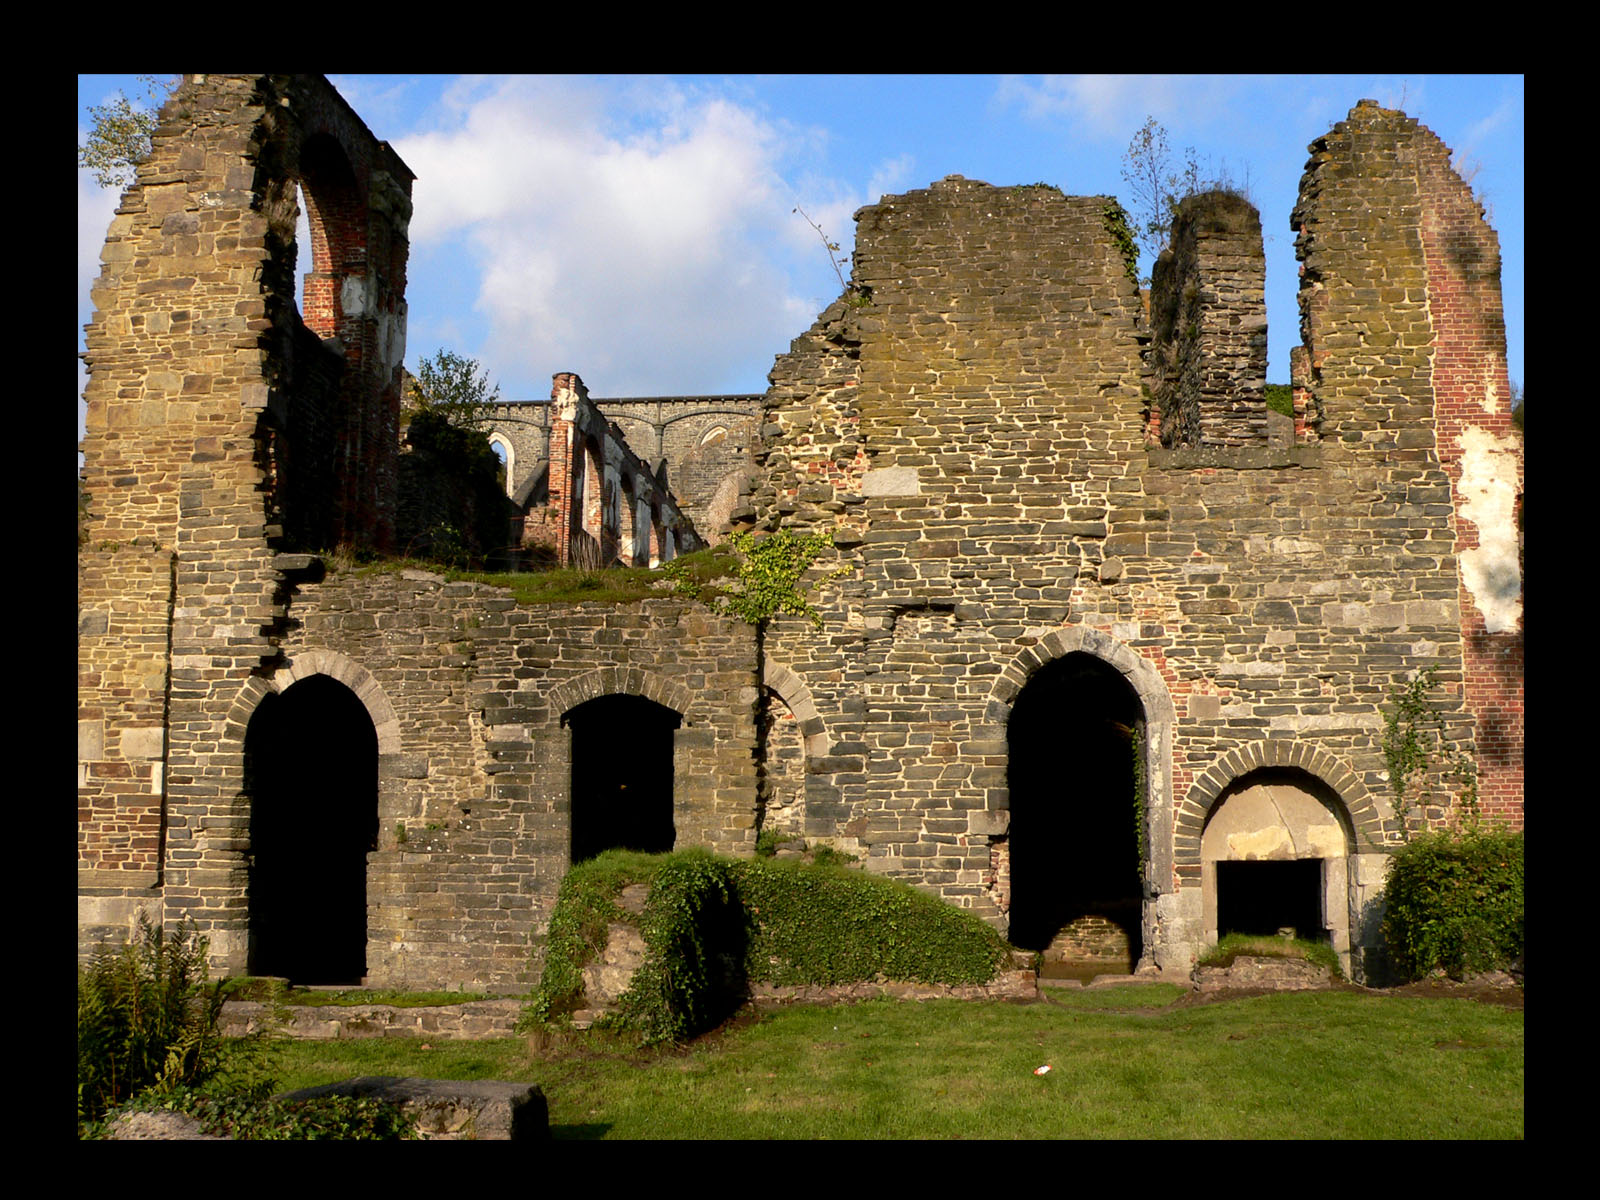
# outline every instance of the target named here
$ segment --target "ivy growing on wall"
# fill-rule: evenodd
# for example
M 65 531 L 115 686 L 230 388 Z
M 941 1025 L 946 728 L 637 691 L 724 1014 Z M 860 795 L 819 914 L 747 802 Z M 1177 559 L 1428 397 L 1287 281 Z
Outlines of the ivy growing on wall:
M 782 612 L 806 617 L 819 629 L 823 620 L 807 597 L 821 583 L 846 573 L 849 568 L 838 568 L 803 588 L 801 580 L 816 560 L 831 544 L 831 537 L 825 530 L 802 536 L 787 528 L 760 538 L 748 532 L 734 532 L 727 541 L 739 554 L 734 587 L 714 595 L 690 578 L 685 567 L 672 561 L 662 567 L 678 593 L 702 600 L 759 628 Z

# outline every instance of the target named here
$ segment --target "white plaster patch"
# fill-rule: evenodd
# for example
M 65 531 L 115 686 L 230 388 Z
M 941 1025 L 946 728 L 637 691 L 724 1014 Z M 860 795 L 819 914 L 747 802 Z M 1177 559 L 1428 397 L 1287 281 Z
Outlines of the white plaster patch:
M 1229 834 L 1227 840 L 1229 860 L 1295 858 L 1295 847 L 1289 832 L 1281 826 L 1275 826 L 1255 831 Z
M 348 316 L 362 315 L 365 311 L 367 303 L 367 283 L 366 278 L 352 275 L 345 277 L 341 284 L 340 299 L 341 311 Z
M 915 467 L 891 467 L 869 470 L 863 474 L 860 494 L 865 497 L 911 496 L 921 494 L 920 481 Z
M 1460 500 L 1459 517 L 1476 527 L 1479 546 L 1462 552 L 1459 557 L 1462 579 L 1490 634 L 1515 630 L 1521 615 L 1520 582 L 1514 512 L 1517 479 L 1515 446 L 1512 439 L 1499 439 L 1479 427 L 1467 426 L 1460 436 L 1462 472 L 1459 484 Z
M 1309 825 L 1305 831 L 1305 844 L 1301 852 L 1302 857 L 1319 858 L 1340 858 L 1345 854 L 1346 848 L 1342 829 L 1337 825 Z

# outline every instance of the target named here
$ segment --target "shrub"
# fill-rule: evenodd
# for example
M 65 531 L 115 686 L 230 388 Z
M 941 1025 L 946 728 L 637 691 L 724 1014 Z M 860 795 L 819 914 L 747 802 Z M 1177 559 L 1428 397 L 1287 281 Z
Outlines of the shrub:
M 234 1066 L 242 1066 L 241 1049 L 226 1042 L 219 1032 L 224 982 L 207 985 L 206 942 L 191 923 L 168 935 L 141 914 L 135 939 L 119 949 L 99 949 L 78 983 L 78 1114 L 80 1122 L 96 1120 L 110 1108 L 148 1089 L 164 1090 L 199 1085 Z
M 1405 978 L 1415 979 L 1439 969 L 1454 977 L 1507 967 L 1523 952 L 1524 835 L 1470 827 L 1461 832 L 1421 833 L 1397 852 L 1387 883 L 1384 928 L 1392 963 Z
M 126 1106 L 125 1110 L 171 1110 L 193 1116 L 206 1134 L 238 1140 L 416 1140 L 422 1138 L 416 1122 L 401 1106 L 369 1097 L 327 1096 L 299 1100 L 265 1099 L 246 1096 L 208 1094 L 181 1088 L 161 1095 L 150 1093 Z
M 652 890 L 638 924 L 648 950 L 613 1020 L 648 1043 L 682 1039 L 712 1026 L 741 1001 L 751 980 L 779 984 L 839 984 L 881 978 L 920 983 L 981 984 L 992 979 L 1009 952 L 1002 938 L 978 918 L 904 884 L 838 866 L 766 859 L 734 860 L 695 850 L 656 856 L 610 852 L 573 868 L 565 879 L 551 921 L 543 973 L 523 1023 L 545 1023 L 575 1009 L 583 994 L 582 967 L 604 948 L 608 924 L 626 917 L 613 898 L 629 883 L 648 883 Z

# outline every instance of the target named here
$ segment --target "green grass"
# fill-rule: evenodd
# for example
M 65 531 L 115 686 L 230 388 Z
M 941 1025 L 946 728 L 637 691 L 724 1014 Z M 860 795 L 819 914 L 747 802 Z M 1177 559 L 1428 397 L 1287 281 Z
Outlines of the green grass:
M 631 603 L 650 598 L 668 598 L 676 594 L 665 574 L 660 569 L 632 568 L 554 568 L 525 572 L 473 572 L 410 559 L 389 559 L 354 567 L 359 571 L 393 573 L 409 568 L 437 573 L 450 581 L 477 582 L 510 590 L 519 605 L 592 602 L 614 604 Z M 719 546 L 678 557 L 691 580 L 703 586 L 734 574 L 736 559 L 728 549 Z
M 1223 936 L 1219 941 L 1200 961 L 1201 965 L 1221 967 L 1228 967 L 1240 956 L 1274 957 L 1303 959 L 1330 970 L 1335 978 L 1344 978 L 1337 954 L 1328 943 L 1308 940 L 1230 933 Z
M 1152 1138 L 1217 1139 L 1520 1138 L 1523 1134 L 1523 1013 L 1469 1001 L 1369 996 L 1354 992 L 1291 993 L 1189 1007 L 1148 1008 L 1172 998 L 1165 988 L 1057 989 L 1042 1003 L 884 1002 L 777 1010 L 679 1051 L 642 1052 L 579 1037 L 531 1059 L 521 1039 L 460 1043 L 395 1039 L 287 1044 L 280 1063 L 283 1088 L 297 1088 L 363 1074 L 527 1080 L 541 1085 L 550 1104 L 552 1131 L 557 1138 L 711 1139 L 802 1138 Z

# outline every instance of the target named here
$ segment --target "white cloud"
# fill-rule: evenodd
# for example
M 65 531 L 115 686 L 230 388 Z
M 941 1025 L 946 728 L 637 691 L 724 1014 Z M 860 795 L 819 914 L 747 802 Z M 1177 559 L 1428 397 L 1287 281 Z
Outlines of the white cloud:
M 582 79 L 517 78 L 460 83 L 449 92 L 460 117 L 451 129 L 395 140 L 396 148 L 417 175 L 410 235 L 420 268 L 407 292 L 419 298 L 430 265 L 454 255 L 471 259 L 454 269 L 480 276 L 475 304 L 490 328 L 484 346 L 471 347 L 520 398 L 533 398 L 553 370 L 577 370 L 599 396 L 713 388 L 737 366 L 784 349 L 796 329 L 782 245 L 789 240 L 792 202 L 777 173 L 786 138 L 752 111 L 717 96 L 687 94 L 676 87 L 634 82 L 613 89 Z M 412 335 L 412 361 L 433 351 Z

